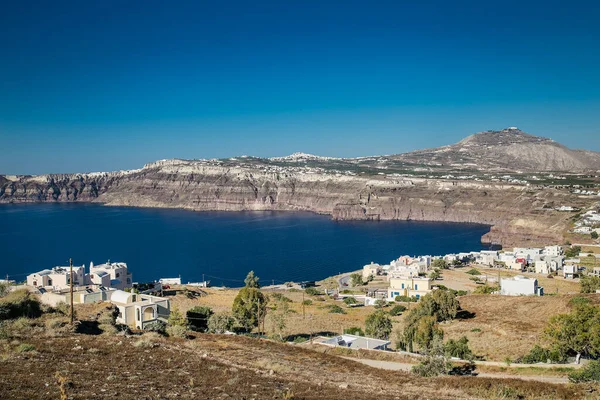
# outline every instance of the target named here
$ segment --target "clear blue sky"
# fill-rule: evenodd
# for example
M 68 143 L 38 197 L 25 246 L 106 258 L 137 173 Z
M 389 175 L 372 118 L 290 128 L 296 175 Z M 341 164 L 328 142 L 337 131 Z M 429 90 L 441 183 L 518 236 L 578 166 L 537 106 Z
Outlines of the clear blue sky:
M 150 161 L 165 158 L 205 158 L 241 155 L 274 156 L 300 151 L 333 156 L 354 156 L 397 153 L 452 143 L 476 131 L 517 126 L 530 133 L 550 137 L 571 147 L 600 150 L 600 5 L 590 1 L 372 1 L 218 1 L 170 2 L 148 1 L 7 1 L 0 8 L 0 173 L 79 172 L 136 168 Z

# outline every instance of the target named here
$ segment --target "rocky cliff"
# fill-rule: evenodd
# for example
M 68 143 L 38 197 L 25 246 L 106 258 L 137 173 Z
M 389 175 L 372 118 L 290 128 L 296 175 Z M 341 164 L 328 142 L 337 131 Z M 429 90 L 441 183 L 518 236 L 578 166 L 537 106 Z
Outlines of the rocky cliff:
M 566 177 L 549 174 L 536 176 L 519 173 L 499 176 L 486 170 L 491 161 L 500 163 L 512 150 L 517 158 L 525 157 L 522 152 L 549 146 L 558 151 L 553 141 L 510 130 L 474 135 L 453 146 L 396 156 L 369 157 L 354 159 L 341 159 L 313 156 L 301 153 L 286 157 L 267 159 L 244 157 L 221 160 L 163 160 L 151 163 L 138 170 L 102 173 L 29 176 L 0 176 L 0 202 L 100 202 L 109 205 L 180 208 L 201 211 L 279 210 L 306 211 L 331 215 L 333 219 L 445 221 L 489 224 L 493 228 L 482 240 L 503 245 L 537 245 L 561 242 L 570 221 L 571 213 L 555 211 L 561 205 L 584 208 L 598 199 L 573 194 L 563 183 Z M 570 168 L 574 165 L 567 158 L 551 161 L 547 152 L 537 160 L 552 170 L 560 165 Z M 592 165 L 597 153 L 589 152 L 587 161 Z M 560 184 L 547 184 L 556 178 Z

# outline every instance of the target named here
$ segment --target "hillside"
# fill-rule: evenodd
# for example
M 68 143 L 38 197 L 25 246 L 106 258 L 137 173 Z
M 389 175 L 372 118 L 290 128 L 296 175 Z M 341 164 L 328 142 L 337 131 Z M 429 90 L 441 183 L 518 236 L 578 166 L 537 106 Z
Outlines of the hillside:
M 510 128 L 499 131 L 487 131 L 474 134 L 453 145 L 394 156 L 395 160 L 416 163 L 420 163 L 450 168 L 463 166 L 478 170 L 496 170 L 538 172 L 547 171 L 563 172 L 582 171 L 600 171 L 600 153 L 588 151 L 572 150 L 550 139 L 531 135 L 515 128 Z

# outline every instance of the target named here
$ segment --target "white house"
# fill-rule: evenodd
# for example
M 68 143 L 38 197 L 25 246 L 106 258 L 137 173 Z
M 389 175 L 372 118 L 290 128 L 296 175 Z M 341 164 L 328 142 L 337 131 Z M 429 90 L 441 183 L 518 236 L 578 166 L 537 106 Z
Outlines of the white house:
M 111 293 L 110 302 L 117 306 L 119 313 L 117 318 L 117 322 L 140 329 L 143 329 L 148 323 L 160 320 L 167 320 L 170 313 L 170 304 L 168 299 L 160 297 L 143 294 L 138 294 L 117 290 Z
M 549 256 L 556 256 L 554 257 L 562 256 L 564 253 L 563 247 L 558 245 L 554 245 L 556 246 L 546 246 L 544 249 L 543 254 Z
M 579 269 L 577 264 L 566 264 L 563 268 L 563 274 L 564 278 L 568 279 L 572 279 L 576 277 L 579 273 Z
M 37 288 L 43 288 L 46 290 L 60 290 L 70 288 L 70 266 L 62 267 L 64 266 L 56 266 L 50 270 L 46 269 L 29 275 L 27 277 L 27 285 Z M 73 266 L 73 286 L 85 285 L 85 266 Z
M 511 278 L 501 278 L 500 287 L 500 294 L 505 295 L 511 296 L 528 295 L 536 295 L 543 296 L 543 288 L 538 286 L 538 282 L 537 279 L 529 278 L 519 275 Z
M 538 256 L 542 254 L 543 254 L 543 249 L 539 248 L 514 248 L 513 251 L 517 259 L 519 258 L 523 258 L 528 262 L 533 260 Z
M 371 277 L 374 277 L 381 273 L 382 269 L 380 265 L 376 263 L 371 262 L 371 263 L 364 266 L 363 269 L 362 276 L 363 274 L 363 280 L 367 280 Z
M 104 278 L 107 274 L 110 278 L 110 287 L 120 290 L 132 287 L 132 275 L 128 270 L 127 264 L 123 262 L 110 262 L 110 260 L 106 263 L 95 266 L 93 263 L 90 263 L 90 279 L 92 283 L 95 280 L 105 282 L 107 278 Z

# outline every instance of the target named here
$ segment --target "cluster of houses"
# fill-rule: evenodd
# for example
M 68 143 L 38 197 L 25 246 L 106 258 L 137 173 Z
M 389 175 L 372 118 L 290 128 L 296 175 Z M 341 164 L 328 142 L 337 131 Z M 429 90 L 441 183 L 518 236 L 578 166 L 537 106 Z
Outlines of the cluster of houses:
M 59 266 L 33 273 L 27 276 L 27 285 L 38 291 L 42 302 L 51 306 L 55 306 L 60 303 L 71 303 L 71 278 L 73 289 L 73 304 L 80 304 L 102 302 L 109 302 L 115 305 L 119 312 L 116 322 L 140 329 L 144 328 L 147 324 L 161 320 L 167 321 L 170 311 L 170 304 L 168 299 L 146 293 L 135 293 L 132 289 L 133 285 L 132 276 L 125 262 L 108 262 L 98 265 L 90 264 L 88 274 L 85 270 L 85 265 L 72 267 L 72 276 L 70 266 Z
M 590 210 L 582 214 L 578 221 L 575 222 L 575 226 L 573 230 L 574 233 L 585 234 L 590 234 L 593 232 L 600 234 L 600 213 L 594 210 Z
M 540 248 L 515 248 L 511 251 L 487 250 L 449 254 L 440 257 L 424 256 L 413 257 L 403 256 L 385 265 L 381 265 L 373 262 L 364 266 L 362 273 L 365 281 L 376 275 L 385 275 L 389 286 L 387 290 L 379 289 L 370 291 L 367 297 L 366 304 L 372 303 L 378 299 L 385 299 L 392 302 L 397 296 L 413 297 L 419 299 L 436 288 L 436 282 L 427 275 L 431 272 L 432 261 L 436 259 L 442 259 L 450 264 L 458 262 L 462 264 L 471 263 L 496 268 L 509 269 L 516 272 L 530 272 L 545 275 L 556 275 L 560 274 L 566 279 L 573 279 L 579 276 L 582 269 L 580 266 L 581 258 L 566 258 L 563 246 L 556 245 Z M 536 295 L 540 296 L 544 294 L 543 288 L 538 285 L 537 279 L 519 275 L 508 278 L 503 278 L 499 280 L 500 288 L 499 294 L 508 295 Z M 590 274 L 600 277 L 600 268 L 595 268 Z

